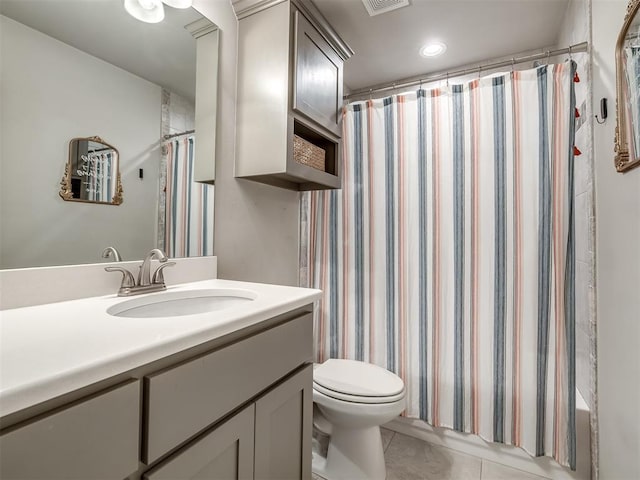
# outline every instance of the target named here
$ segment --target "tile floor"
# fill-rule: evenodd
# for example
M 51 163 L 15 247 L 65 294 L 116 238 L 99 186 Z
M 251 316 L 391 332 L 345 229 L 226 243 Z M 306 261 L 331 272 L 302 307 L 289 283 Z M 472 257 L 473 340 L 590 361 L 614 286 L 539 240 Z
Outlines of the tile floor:
M 421 440 L 385 429 L 381 429 L 387 469 L 387 480 L 544 480 L 544 478 L 443 447 L 431 444 Z M 313 475 L 313 480 L 323 480 L 320 476 Z

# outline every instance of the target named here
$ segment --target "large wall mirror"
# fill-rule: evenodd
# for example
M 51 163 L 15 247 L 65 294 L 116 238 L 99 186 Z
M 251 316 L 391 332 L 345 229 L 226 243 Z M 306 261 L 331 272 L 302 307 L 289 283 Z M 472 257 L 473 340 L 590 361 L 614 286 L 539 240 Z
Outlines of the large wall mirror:
M 139 21 L 126 13 L 122 0 L 81 1 L 75 0 L 1 0 L 0 5 L 0 55 L 2 59 L 0 103 L 0 263 L 1 269 L 101 262 L 104 247 L 115 246 L 124 260 L 140 260 L 152 247 L 164 248 L 171 257 L 211 255 L 213 251 L 213 199 L 218 41 L 217 27 L 193 8 L 175 9 L 165 5 L 165 20 L 152 24 Z M 60 197 L 60 179 L 64 176 L 72 138 L 100 137 L 116 149 L 123 194 L 117 207 L 113 202 L 69 202 Z
M 615 145 L 616 156 L 615 161 L 616 169 L 620 172 L 624 172 L 636 167 L 640 166 L 640 0 L 630 0 L 624 21 L 616 47 L 617 97 L 617 121 Z

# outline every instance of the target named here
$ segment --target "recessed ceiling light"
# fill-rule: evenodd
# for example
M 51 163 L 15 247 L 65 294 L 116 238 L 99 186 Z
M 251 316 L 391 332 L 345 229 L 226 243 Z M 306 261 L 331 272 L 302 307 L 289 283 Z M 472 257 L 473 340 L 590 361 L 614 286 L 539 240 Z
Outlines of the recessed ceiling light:
M 135 18 L 146 23 L 156 23 L 161 22 L 164 18 L 164 8 L 161 0 L 124 0 L 124 6 L 127 12 Z
M 433 57 L 441 55 L 445 52 L 447 47 L 444 43 L 440 42 L 433 42 L 423 46 L 420 50 L 420 55 L 424 57 Z

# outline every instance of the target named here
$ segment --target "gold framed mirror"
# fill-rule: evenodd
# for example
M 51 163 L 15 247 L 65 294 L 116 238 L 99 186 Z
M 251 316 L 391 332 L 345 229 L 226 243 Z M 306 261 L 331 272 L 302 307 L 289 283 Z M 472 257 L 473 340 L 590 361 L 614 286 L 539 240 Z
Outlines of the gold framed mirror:
M 97 136 L 72 139 L 69 143 L 69 157 L 65 167 L 65 173 L 62 179 L 59 195 L 66 201 L 74 201 L 113 205 L 120 205 L 123 201 L 123 193 L 119 168 L 119 154 L 117 149 Z
M 615 142 L 615 167 L 618 172 L 625 172 L 640 165 L 640 12 L 640 0 L 630 0 L 624 22 L 616 44 L 616 85 L 617 119 Z

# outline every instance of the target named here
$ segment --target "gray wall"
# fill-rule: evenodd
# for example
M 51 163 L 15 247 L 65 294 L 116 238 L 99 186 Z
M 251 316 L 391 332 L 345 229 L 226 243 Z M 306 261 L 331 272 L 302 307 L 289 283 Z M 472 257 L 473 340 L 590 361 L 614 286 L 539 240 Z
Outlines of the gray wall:
M 596 219 L 597 325 L 599 454 L 600 479 L 640 479 L 640 421 L 637 416 L 640 403 L 640 250 L 637 243 L 640 238 L 640 168 L 621 174 L 615 171 L 613 162 L 614 152 L 613 146 L 615 126 L 615 43 L 625 15 L 627 0 L 592 0 L 593 82 L 594 105 L 603 97 L 609 98 L 612 116 L 604 125 L 594 124 L 594 147 Z
M 141 258 L 155 242 L 158 184 L 161 90 L 158 86 L 5 17 L 0 17 L 2 70 L 1 74 L 0 131 L 2 138 L 0 157 L 0 268 L 86 263 L 99 261 L 102 248 L 114 244 L 126 259 Z M 100 136 L 119 150 L 124 197 L 123 205 L 115 206 L 63 201 L 58 195 L 68 153 L 68 143 L 73 137 Z M 138 180 L 138 168 L 145 168 L 145 180 Z
M 238 24 L 230 0 L 194 0 L 194 7 L 217 25 L 220 29 L 218 111 L 216 157 L 214 254 L 218 256 L 218 273 L 220 278 L 293 285 L 297 285 L 298 277 L 299 193 L 234 178 L 235 146 L 237 39 Z

